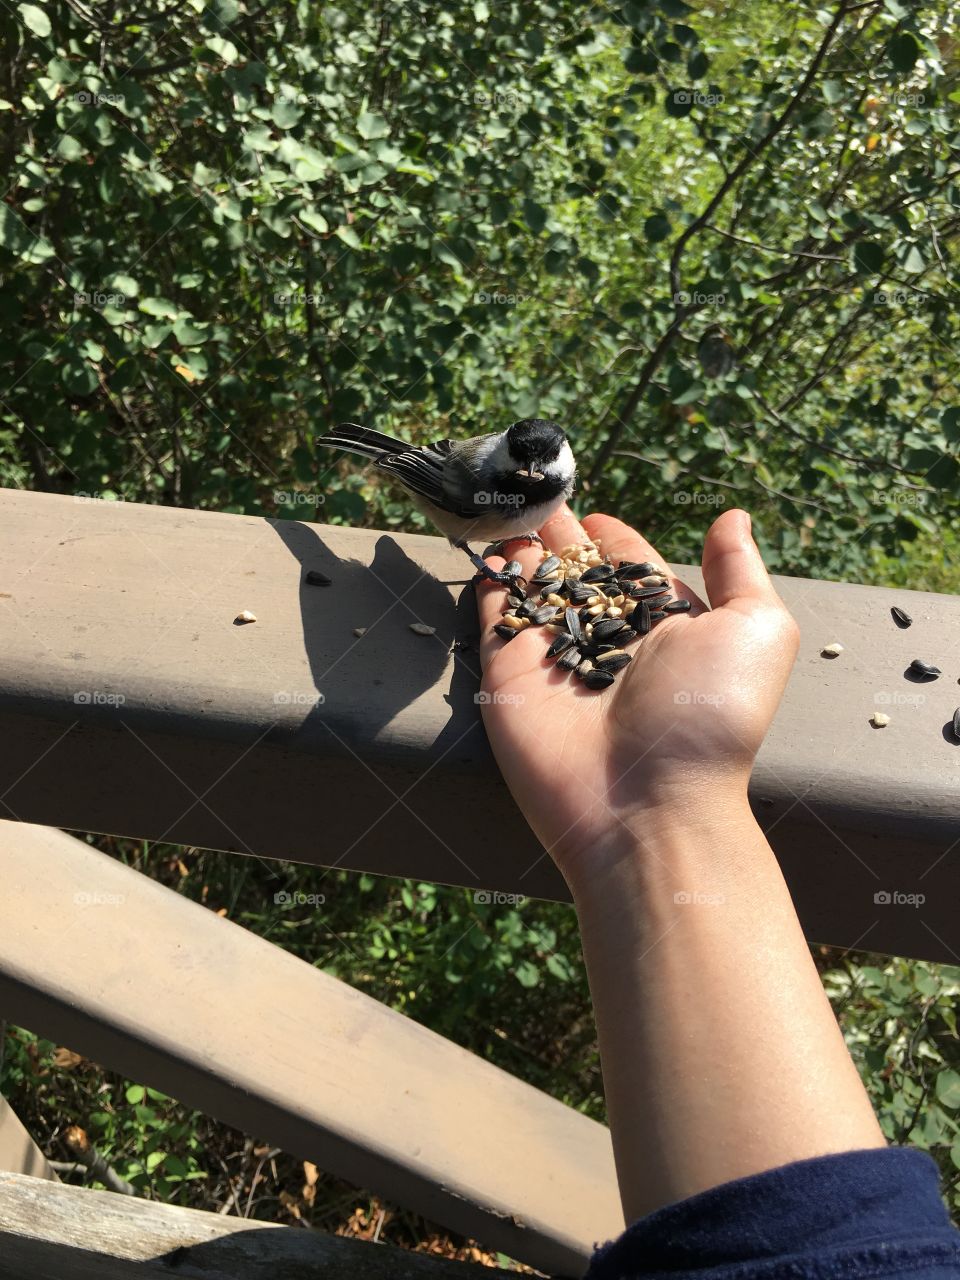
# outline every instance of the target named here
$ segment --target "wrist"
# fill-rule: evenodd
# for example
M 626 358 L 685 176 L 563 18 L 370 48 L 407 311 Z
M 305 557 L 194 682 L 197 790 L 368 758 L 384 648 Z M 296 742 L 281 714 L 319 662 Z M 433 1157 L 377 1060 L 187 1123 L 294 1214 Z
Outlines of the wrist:
M 592 898 L 624 893 L 633 899 L 637 894 L 709 891 L 709 884 L 733 875 L 746 858 L 756 861 L 758 844 L 773 858 L 748 802 L 746 780 L 706 786 L 700 778 L 674 787 L 660 787 L 655 798 L 619 811 L 613 808 L 606 834 L 589 848 L 571 851 L 560 867 L 578 906 Z

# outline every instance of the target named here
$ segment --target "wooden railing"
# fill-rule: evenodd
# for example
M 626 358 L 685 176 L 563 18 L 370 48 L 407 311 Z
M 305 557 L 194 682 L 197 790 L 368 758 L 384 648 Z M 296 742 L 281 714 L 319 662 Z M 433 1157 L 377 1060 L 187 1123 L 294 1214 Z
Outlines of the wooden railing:
M 563 900 L 566 888 L 515 807 L 494 765 L 479 721 L 476 614 L 462 556 L 438 539 L 3 490 L 0 494 L 0 816 L 0 1016 L 16 1021 L 501 1250 L 554 1275 L 577 1275 L 595 1245 L 623 1227 L 607 1130 L 409 1021 L 51 827 L 90 830 Z M 950 597 L 781 578 L 777 585 L 802 627 L 802 649 L 787 695 L 753 774 L 752 803 L 777 852 L 810 940 L 955 961 L 960 844 L 958 746 L 946 728 L 960 695 L 950 661 L 960 629 L 960 603 Z M 912 685 L 903 673 L 914 656 L 937 662 L 945 673 L 934 685 Z M 904 606 L 916 624 L 903 632 L 889 618 L 891 604 Z M 331 578 L 329 587 L 306 583 L 310 568 Z M 832 662 L 819 651 L 834 640 L 845 647 Z M 892 716 L 885 730 L 869 724 L 876 709 Z M 436 628 L 432 636 L 413 633 L 413 621 Z M 20 1183 L 7 1179 L 2 1195 L 20 1194 Z M 35 1239 L 37 1256 L 56 1242 Z

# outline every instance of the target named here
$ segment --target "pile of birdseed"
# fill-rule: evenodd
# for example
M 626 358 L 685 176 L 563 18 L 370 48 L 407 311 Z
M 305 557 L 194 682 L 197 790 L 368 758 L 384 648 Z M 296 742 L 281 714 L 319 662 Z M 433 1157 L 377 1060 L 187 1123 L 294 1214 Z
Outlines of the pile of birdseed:
M 508 608 L 493 629 L 503 640 L 510 640 L 529 627 L 543 627 L 554 637 L 545 654 L 562 671 L 573 672 L 588 689 L 602 689 L 614 683 L 616 675 L 632 661 L 624 645 L 648 635 L 655 624 L 671 614 L 690 610 L 690 600 L 673 598 L 666 570 L 650 562 L 635 563 L 621 562 L 617 567 L 605 560 L 596 546 L 571 545 L 557 555 L 547 555 L 528 583 L 521 575 L 520 562 L 510 561 L 502 572 L 515 575 L 508 594 Z

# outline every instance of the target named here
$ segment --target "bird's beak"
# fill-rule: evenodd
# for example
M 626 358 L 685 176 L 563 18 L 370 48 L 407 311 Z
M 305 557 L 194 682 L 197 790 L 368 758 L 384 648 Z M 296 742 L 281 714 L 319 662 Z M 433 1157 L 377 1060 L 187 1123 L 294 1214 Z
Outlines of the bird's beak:
M 539 464 L 531 464 L 530 468 L 522 468 L 517 470 L 516 474 L 523 478 L 538 481 L 544 479 L 544 473 L 539 468 Z

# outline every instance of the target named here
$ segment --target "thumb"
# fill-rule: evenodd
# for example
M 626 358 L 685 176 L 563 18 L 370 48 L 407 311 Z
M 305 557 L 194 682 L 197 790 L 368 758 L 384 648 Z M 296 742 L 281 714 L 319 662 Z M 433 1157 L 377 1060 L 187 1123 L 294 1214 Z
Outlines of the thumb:
M 738 599 L 757 603 L 780 604 L 751 532 L 751 518 L 747 512 L 739 509 L 731 509 L 720 515 L 710 527 L 705 541 L 702 562 L 704 581 L 711 607 L 716 609 Z

